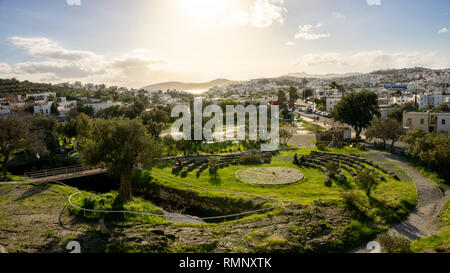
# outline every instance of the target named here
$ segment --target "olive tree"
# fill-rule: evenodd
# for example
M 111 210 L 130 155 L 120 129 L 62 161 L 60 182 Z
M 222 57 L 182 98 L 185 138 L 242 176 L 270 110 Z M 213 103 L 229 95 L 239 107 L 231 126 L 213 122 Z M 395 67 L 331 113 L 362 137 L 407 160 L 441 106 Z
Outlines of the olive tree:
M 131 180 L 133 167 L 140 163 L 142 166 L 147 167 L 156 162 L 161 157 L 161 147 L 148 133 L 146 128 L 139 119 L 130 120 L 126 119 L 114 119 L 108 120 L 100 119 L 93 122 L 92 131 L 81 138 L 83 141 L 81 146 L 82 160 L 85 165 L 92 166 L 104 165 L 110 173 L 118 175 L 120 179 L 119 198 L 123 200 L 127 201 L 132 199 L 132 185 Z
M 5 178 L 7 175 L 7 163 L 18 153 L 27 150 L 38 152 L 46 152 L 45 144 L 39 136 L 39 132 L 32 129 L 33 125 L 33 117 L 20 114 L 14 114 L 6 118 L 0 118 L 0 161 L 2 165 L 2 173 Z
M 357 178 L 355 181 L 358 187 L 365 192 L 368 197 L 370 197 L 372 190 L 376 188 L 379 185 L 380 181 L 371 174 L 369 170 L 362 170 L 357 173 Z

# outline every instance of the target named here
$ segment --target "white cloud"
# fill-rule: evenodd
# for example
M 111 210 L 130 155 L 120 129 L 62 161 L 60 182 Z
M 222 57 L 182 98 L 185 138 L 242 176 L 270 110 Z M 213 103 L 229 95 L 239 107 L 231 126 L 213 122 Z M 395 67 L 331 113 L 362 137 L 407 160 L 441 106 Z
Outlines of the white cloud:
M 333 14 L 332 12 L 332 16 L 337 19 L 346 19 L 346 16 L 343 14 L 338 12 L 334 12 Z
M 287 46 L 294 46 L 295 44 L 295 42 L 289 41 L 284 44 Z
M 0 63 L 0 74 L 3 77 L 14 77 L 26 79 L 34 81 L 53 81 L 51 82 L 80 80 L 86 82 L 109 83 L 107 84 L 124 85 L 134 87 L 141 87 L 149 83 L 153 82 L 173 80 L 176 77 L 180 77 L 180 73 L 173 69 L 174 65 L 174 61 L 159 56 L 150 50 L 144 49 L 136 49 L 127 54 L 121 56 L 115 57 L 100 55 L 89 51 L 71 50 L 62 47 L 53 41 L 42 37 L 29 38 L 19 37 L 14 37 L 10 38 L 12 45 L 26 50 L 32 59 L 28 61 L 14 64 L 12 67 L 4 63 Z
M 249 12 L 243 11 L 235 11 L 231 13 L 224 21 L 224 23 L 237 26 L 242 25 L 249 25 L 261 28 L 268 27 L 275 23 L 283 24 L 285 14 L 287 10 L 284 6 L 284 0 L 256 0 L 251 7 Z
M 367 4 L 371 6 L 381 6 L 382 2 L 381 4 L 381 0 L 367 0 Z
M 338 71 L 348 69 L 346 70 L 355 71 L 368 72 L 379 69 L 413 67 L 417 66 L 430 67 L 436 67 L 446 61 L 438 58 L 434 52 L 398 52 L 390 53 L 380 50 L 374 51 L 360 52 L 348 55 L 333 52 L 318 54 L 306 54 L 295 64 L 310 67 L 327 67 L 328 70 L 333 68 Z
M 81 0 L 66 0 L 67 4 L 70 6 L 75 6 L 73 5 L 80 6 L 81 4 Z
M 16 36 L 9 39 L 15 46 L 20 47 L 28 51 L 28 52 L 32 57 L 53 59 L 54 60 L 79 61 L 91 59 L 97 57 L 92 53 L 87 51 L 71 50 L 64 49 L 54 42 L 53 42 L 46 38 L 30 38 L 16 37 Z
M 309 24 L 303 25 L 299 25 L 298 29 L 298 33 L 294 35 L 295 39 L 315 40 L 323 38 L 327 38 L 331 36 L 331 34 L 329 33 L 315 33 L 314 30 L 321 27 L 322 25 L 323 24 L 319 23 L 315 25 L 317 26 L 313 26 Z
M 437 32 L 440 34 L 444 33 L 448 33 L 449 32 L 447 28 L 445 28 L 445 27 L 441 29 Z
M 11 66 L 7 63 L 0 63 L 0 75 L 6 75 L 12 73 L 12 70 Z

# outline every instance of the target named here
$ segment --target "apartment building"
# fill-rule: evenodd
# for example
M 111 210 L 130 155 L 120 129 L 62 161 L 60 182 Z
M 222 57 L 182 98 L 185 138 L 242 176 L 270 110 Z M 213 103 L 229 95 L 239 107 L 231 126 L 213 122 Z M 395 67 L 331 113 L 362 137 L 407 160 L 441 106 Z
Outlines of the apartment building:
M 413 111 L 415 112 L 404 112 L 403 117 L 403 127 L 411 129 L 412 128 L 418 128 L 426 132 L 443 133 L 450 133 L 450 112 L 419 112 Z
M 326 111 L 329 113 L 333 110 L 336 105 L 340 102 L 341 98 L 327 98 L 326 101 Z
M 429 93 L 427 94 L 422 94 L 417 96 L 417 101 L 420 109 L 428 108 L 426 107 L 429 105 L 433 105 L 431 106 L 436 107 L 443 103 L 443 95 L 438 93 L 434 93 L 434 94 Z

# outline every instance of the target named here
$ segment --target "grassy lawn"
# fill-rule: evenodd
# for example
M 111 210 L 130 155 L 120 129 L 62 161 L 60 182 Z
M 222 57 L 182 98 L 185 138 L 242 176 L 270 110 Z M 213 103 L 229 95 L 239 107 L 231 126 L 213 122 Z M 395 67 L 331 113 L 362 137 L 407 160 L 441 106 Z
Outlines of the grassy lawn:
M 412 250 L 415 252 L 433 251 L 450 253 L 450 201 L 448 201 L 444 209 L 439 218 L 439 222 L 440 230 L 438 233 L 431 236 L 414 241 L 411 246 Z
M 80 194 L 73 197 L 72 202 L 77 206 L 86 209 L 90 209 L 112 211 L 123 211 L 142 212 L 156 214 L 163 214 L 162 210 L 156 207 L 150 202 L 139 197 L 134 197 L 132 201 L 126 202 L 121 201 L 117 198 L 118 194 L 115 190 L 108 193 L 96 195 L 91 193 L 83 192 Z M 162 217 L 151 215 L 128 214 L 120 213 L 85 212 L 76 208 L 70 207 L 70 211 L 74 214 L 90 219 L 101 219 L 121 221 L 131 221 L 154 224 L 159 224 L 168 223 Z
M 303 130 L 310 131 L 314 131 L 312 132 L 318 131 L 322 131 L 327 129 L 322 126 L 318 125 L 314 123 L 309 122 L 303 119 L 300 119 L 300 121 L 302 125 L 304 128 Z
M 273 157 L 271 164 L 258 165 L 264 167 L 286 167 L 300 170 L 305 176 L 303 180 L 297 183 L 286 185 L 257 185 L 245 183 L 236 178 L 235 173 L 239 170 L 247 168 L 255 167 L 255 165 L 242 165 L 232 166 L 219 170 L 217 179 L 212 180 L 207 169 L 197 179 L 195 170 L 183 178 L 171 174 L 171 165 L 157 167 L 152 169 L 152 174 L 159 174 L 198 186 L 212 189 L 229 190 L 269 197 L 274 197 L 285 201 L 303 204 L 309 204 L 319 199 L 336 200 L 341 200 L 341 194 L 350 189 L 356 189 L 357 187 L 349 173 L 345 172 L 348 182 L 342 185 L 335 181 L 330 186 L 326 186 L 324 182 L 326 176 L 319 170 L 295 166 L 292 162 L 295 152 L 299 156 L 308 154 L 314 149 L 307 148 L 294 151 L 283 151 L 277 156 Z M 407 202 L 415 204 L 417 197 L 414 185 L 411 181 L 397 181 L 387 175 L 379 172 L 385 177 L 387 181 L 381 183 L 379 187 L 374 191 L 374 196 L 379 198 L 387 202 L 395 204 L 402 202 Z M 172 187 L 197 191 L 200 195 L 217 196 L 223 196 L 224 193 L 217 191 L 209 191 L 157 177 L 157 182 Z M 362 151 L 356 148 L 345 147 L 341 149 L 337 148 L 327 149 L 326 152 L 340 153 L 351 154 L 349 153 L 360 154 L 368 153 L 368 151 Z M 251 198 L 243 196 L 241 198 Z

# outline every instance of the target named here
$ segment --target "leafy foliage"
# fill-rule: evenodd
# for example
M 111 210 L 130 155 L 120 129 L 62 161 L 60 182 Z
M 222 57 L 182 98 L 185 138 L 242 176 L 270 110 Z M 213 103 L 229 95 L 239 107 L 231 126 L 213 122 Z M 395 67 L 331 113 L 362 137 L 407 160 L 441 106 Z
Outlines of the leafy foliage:
M 357 173 L 357 177 L 356 181 L 355 181 L 358 187 L 365 192 L 368 197 L 370 197 L 371 191 L 377 187 L 379 185 L 380 181 L 373 176 L 370 172 L 369 170 L 362 170 Z
M 139 119 L 132 120 L 122 119 L 110 120 L 98 119 L 93 124 L 92 131 L 83 135 L 83 141 L 81 144 L 81 151 L 83 154 L 83 164 L 95 166 L 101 164 L 105 165 L 112 174 L 120 175 L 121 185 L 119 191 L 119 197 L 125 200 L 130 200 L 132 196 L 131 181 L 131 177 L 133 166 L 140 164 L 144 166 L 149 166 L 159 158 L 161 154 L 161 149 L 159 144 L 154 141 L 152 137 L 149 136 L 145 127 Z
M 367 128 L 374 117 L 380 115 L 378 104 L 378 97 L 375 93 L 364 90 L 358 93 L 352 93 L 343 97 L 339 103 L 335 107 L 333 111 L 334 119 L 341 122 L 348 124 L 354 128 L 356 132 L 356 139 L 360 138 L 360 135 L 363 129 Z

